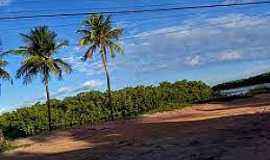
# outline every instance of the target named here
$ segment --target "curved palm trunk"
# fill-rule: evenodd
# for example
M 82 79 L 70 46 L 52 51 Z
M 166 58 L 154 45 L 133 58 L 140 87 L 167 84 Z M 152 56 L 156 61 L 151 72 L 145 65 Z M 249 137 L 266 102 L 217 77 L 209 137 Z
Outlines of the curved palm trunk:
M 111 120 L 114 120 L 114 116 L 112 102 L 111 86 L 110 81 L 110 77 L 107 64 L 106 57 L 105 58 L 106 54 L 106 51 L 105 48 L 102 54 L 102 60 L 104 67 L 106 76 L 107 84 L 107 88 L 108 100 L 107 107 L 110 108 L 110 116 Z
M 52 126 L 51 111 L 50 98 L 49 89 L 48 82 L 48 78 L 46 78 L 45 83 L 46 95 L 47 101 L 48 115 L 47 113 L 48 117 L 48 130 L 51 131 L 52 131 Z

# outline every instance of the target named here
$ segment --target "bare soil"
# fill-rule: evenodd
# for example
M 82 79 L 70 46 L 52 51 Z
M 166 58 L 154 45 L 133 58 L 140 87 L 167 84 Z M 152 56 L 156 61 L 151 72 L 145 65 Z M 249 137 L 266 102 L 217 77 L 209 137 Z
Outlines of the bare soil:
M 17 145 L 28 145 L 26 147 L 3 153 L 0 156 L 0 160 L 270 160 L 270 94 L 261 94 L 251 98 L 234 100 L 230 102 L 214 103 L 195 105 L 193 107 L 167 112 L 145 115 L 139 118 L 131 120 L 110 122 L 100 125 L 85 128 L 54 132 L 46 136 L 37 136 L 23 139 L 19 139 L 14 142 Z

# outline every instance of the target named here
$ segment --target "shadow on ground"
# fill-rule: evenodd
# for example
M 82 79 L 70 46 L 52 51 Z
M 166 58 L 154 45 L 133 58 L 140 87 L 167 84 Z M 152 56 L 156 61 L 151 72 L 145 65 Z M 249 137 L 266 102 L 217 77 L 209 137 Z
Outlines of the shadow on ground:
M 270 113 L 257 115 L 246 115 L 197 121 L 189 122 L 174 122 L 152 123 L 143 123 L 136 121 L 126 124 L 120 121 L 117 127 L 113 129 L 107 128 L 98 131 L 89 136 L 85 131 L 85 137 L 81 136 L 76 137 L 77 131 L 72 131 L 74 140 L 82 140 L 90 144 L 96 144 L 96 146 L 62 153 L 53 154 L 49 154 L 18 152 L 12 155 L 0 155 L 0 160 L 256 160 L 265 160 L 270 159 Z M 45 141 L 38 138 L 37 141 Z

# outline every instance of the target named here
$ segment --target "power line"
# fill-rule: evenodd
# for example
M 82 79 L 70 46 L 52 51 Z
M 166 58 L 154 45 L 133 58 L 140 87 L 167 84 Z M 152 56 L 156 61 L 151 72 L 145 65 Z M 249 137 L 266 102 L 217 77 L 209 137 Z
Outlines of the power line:
M 219 26 L 231 24 L 239 22 L 244 21 L 244 19 L 240 20 L 234 21 L 236 20 L 228 21 L 229 22 L 224 22 L 212 24 L 196 25 L 198 24 L 192 25 L 185 25 L 189 28 L 174 29 L 176 30 L 163 32 L 158 33 L 154 33 L 142 35 L 129 36 L 127 37 L 120 38 L 120 40 L 130 40 L 134 39 L 143 38 L 151 36 L 156 36 L 172 34 L 177 33 L 188 31 L 190 31 L 203 28 L 212 27 L 217 27 Z M 54 25 L 48 27 L 64 27 L 76 25 L 75 23 L 70 23 L 72 24 L 58 25 Z M 258 18 L 270 17 L 270 13 L 266 13 L 268 14 L 255 15 L 251 15 Z M 73 43 L 72 45 L 78 45 L 74 43 Z
M 139 36 L 134 36 L 122 38 L 122 40 L 127 39 L 142 38 L 155 35 L 155 36 L 157 35 L 172 34 L 186 31 L 190 31 L 203 28 L 212 27 L 216 27 L 224 25 L 232 24 L 234 23 L 244 21 L 242 20 L 234 21 L 233 19 L 232 21 L 217 23 L 213 24 L 199 25 L 186 25 L 190 28 L 184 29 L 176 29 L 172 31 L 169 31 L 157 33 L 148 34 Z M 258 16 L 258 18 L 261 17 L 259 18 L 266 17 L 270 17 L 270 14 L 264 14 L 260 16 Z M 255 14 L 254 16 L 256 16 Z
M 68 13 L 48 14 L 31 15 L 13 16 L 4 16 L 0 17 L 0 20 L 13 20 L 26 19 L 45 18 L 63 17 L 80 16 L 84 16 L 94 14 L 132 14 L 136 13 L 155 12 L 167 11 L 180 10 L 186 10 L 203 9 L 212 8 L 227 7 L 240 6 L 257 5 L 270 4 L 270 1 L 261 1 L 259 2 L 254 2 L 238 3 L 224 4 L 204 5 L 193 6 L 179 7 L 164 8 L 150 9 L 142 9 L 130 10 L 110 11 L 90 12 L 86 12 Z
M 35 10 L 26 10 L 10 11 L 6 13 L 8 14 L 12 14 L 25 13 L 29 13 L 46 12 L 51 12 L 68 11 L 76 11 L 89 10 L 87 11 L 92 10 L 109 10 L 120 9 L 124 9 L 132 7 L 138 8 L 139 7 L 143 7 L 147 8 L 152 7 L 162 7 L 166 6 L 179 5 L 176 3 L 162 3 L 164 4 L 160 4 L 144 5 L 140 5 L 124 7 L 125 6 L 120 7 L 122 6 L 113 7 L 99 8 L 84 8 L 68 9 L 51 9 Z
M 174 18 L 174 19 L 181 15 L 182 16 L 193 16 L 198 15 L 198 13 L 194 13 L 182 14 L 177 13 L 168 15 L 164 15 L 152 16 L 148 18 L 150 19 L 145 19 L 145 17 L 135 18 L 137 19 L 133 19 L 131 20 L 136 21 L 136 25 L 145 23 L 159 20 L 163 19 Z M 78 22 L 76 22 L 74 23 L 63 24 L 57 25 L 47 25 L 50 27 L 57 27 L 55 28 L 61 27 L 79 26 L 82 24 Z M 14 27 L 5 29 L 5 31 L 14 31 L 22 29 L 25 29 L 30 27 L 32 26 L 22 26 L 20 27 Z
M 129 40 L 134 39 L 143 38 L 151 36 L 156 36 L 172 34 L 188 31 L 192 31 L 198 29 L 210 27 L 216 27 L 231 24 L 239 22 L 244 21 L 244 19 L 236 21 L 234 20 L 226 22 L 217 23 L 213 24 L 197 25 L 187 25 L 188 28 L 184 28 L 176 29 L 172 31 L 169 31 L 157 33 L 151 33 L 143 35 L 138 35 L 126 37 L 120 38 L 120 40 Z M 252 15 L 254 16 L 258 16 L 258 18 L 266 17 L 270 17 L 270 14 L 264 14 L 259 16 L 257 15 Z M 79 44 L 72 43 L 72 45 L 77 45 Z

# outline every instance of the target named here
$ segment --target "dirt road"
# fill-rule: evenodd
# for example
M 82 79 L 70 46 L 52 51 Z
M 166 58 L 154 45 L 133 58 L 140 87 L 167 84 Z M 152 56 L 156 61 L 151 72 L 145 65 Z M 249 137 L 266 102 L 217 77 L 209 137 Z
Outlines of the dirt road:
M 113 122 L 93 127 L 72 130 L 53 133 L 47 136 L 39 136 L 17 140 L 15 144 L 27 144 L 27 147 L 4 153 L 0 157 L 1 160 L 270 160 L 270 95 L 265 94 L 256 96 L 252 98 L 235 100 L 231 102 L 195 105 L 194 107 L 186 109 L 148 115 L 144 116 L 135 120 L 121 121 Z

